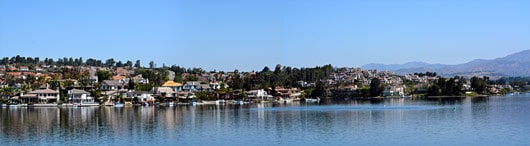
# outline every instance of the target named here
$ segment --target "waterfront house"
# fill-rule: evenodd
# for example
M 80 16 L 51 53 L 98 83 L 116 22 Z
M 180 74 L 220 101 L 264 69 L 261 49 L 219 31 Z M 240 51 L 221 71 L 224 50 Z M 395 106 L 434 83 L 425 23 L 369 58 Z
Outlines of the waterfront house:
M 163 97 L 167 100 L 175 100 L 178 96 L 177 92 L 174 92 L 172 88 L 168 87 L 155 87 L 151 92 L 154 96 Z
M 86 91 L 82 90 L 74 89 L 70 90 L 68 90 L 68 93 L 67 98 L 69 103 L 79 103 L 77 104 L 84 103 L 92 103 L 94 102 L 94 98 L 92 97 L 90 97 L 90 93 Z
M 167 87 L 171 88 L 174 92 L 178 92 L 182 91 L 182 86 L 184 86 L 180 83 L 177 83 L 173 81 L 168 81 L 164 83 L 163 82 L 162 87 Z
M 126 98 L 128 98 L 128 100 L 131 100 L 135 98 L 135 97 L 139 99 L 137 100 L 140 102 L 154 102 L 155 100 L 155 99 L 152 95 L 152 94 L 147 91 L 129 91 Z
M 27 94 L 21 94 L 20 99 L 22 102 L 23 103 L 55 103 L 59 101 L 59 91 L 48 89 L 42 89 L 38 90 L 32 91 Z
M 261 89 L 257 90 L 251 90 L 246 92 L 247 96 L 249 96 L 247 97 L 251 99 L 262 100 L 275 100 L 273 96 L 268 94 L 264 89 Z
M 385 91 L 384 89 L 383 94 L 385 96 L 399 96 L 404 95 L 404 87 L 401 85 L 393 85 L 385 87 Z
M 228 88 L 230 87 L 226 84 L 222 82 L 210 82 L 209 87 L 210 89 L 207 90 L 213 90 L 211 91 L 223 88 Z M 203 87 L 204 89 L 204 86 Z
M 189 81 L 185 83 L 182 88 L 183 90 L 184 91 L 195 92 L 203 90 L 200 88 L 202 88 L 199 81 Z
M 297 89 L 299 88 L 291 88 L 289 89 L 280 87 L 276 87 L 275 89 L 276 93 L 276 95 L 280 96 L 280 97 L 285 99 L 288 98 L 298 98 L 301 94 L 301 92 Z

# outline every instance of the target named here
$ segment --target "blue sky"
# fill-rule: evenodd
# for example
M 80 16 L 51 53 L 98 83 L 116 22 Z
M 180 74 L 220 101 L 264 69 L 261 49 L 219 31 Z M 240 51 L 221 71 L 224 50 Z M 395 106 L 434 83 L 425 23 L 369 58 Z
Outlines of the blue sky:
M 358 67 L 370 63 L 383 63 L 388 64 L 421 61 L 432 63 L 455 64 L 464 63 L 478 58 L 489 59 L 500 57 L 530 48 L 530 1 L 524 0 L 473 1 L 469 0 L 445 0 L 441 1 L 417 0 L 222 0 L 157 0 L 153 1 L 57 0 L 38 1 L 16 0 L 0 0 L 0 56 L 12 57 L 16 55 L 38 57 L 44 58 L 77 57 L 102 59 L 113 58 L 124 61 L 140 59 L 145 66 L 152 59 L 158 66 L 175 64 L 187 67 L 201 67 L 207 70 L 220 70 L 231 71 L 237 69 L 245 71 L 260 70 L 265 66 L 273 67 L 277 64 L 299 67 L 311 67 L 319 65 L 332 64 L 336 66 Z

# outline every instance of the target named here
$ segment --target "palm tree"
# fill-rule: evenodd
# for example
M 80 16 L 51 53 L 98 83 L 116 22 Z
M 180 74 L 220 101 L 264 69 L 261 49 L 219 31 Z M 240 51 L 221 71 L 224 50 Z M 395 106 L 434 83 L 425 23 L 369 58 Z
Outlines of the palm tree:
M 7 96 L 7 98 L 5 99 L 10 100 L 11 98 L 11 96 L 13 96 L 15 92 L 13 88 L 11 87 L 6 87 L 0 90 L 1 91 L 1 95 L 3 96 Z
M 9 99 L 10 97 L 10 96 L 14 95 L 15 92 L 13 88 L 11 87 L 5 87 L 7 88 L 3 88 L 3 94 L 8 96 Z
M 20 92 L 26 93 L 31 90 L 31 87 L 29 85 L 25 84 L 23 84 L 20 89 L 22 91 Z

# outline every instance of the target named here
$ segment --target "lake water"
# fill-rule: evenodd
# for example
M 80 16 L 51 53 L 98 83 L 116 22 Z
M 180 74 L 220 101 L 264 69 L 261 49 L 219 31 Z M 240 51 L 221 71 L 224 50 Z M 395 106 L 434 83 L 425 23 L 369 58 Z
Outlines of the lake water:
M 320 104 L 305 104 L 301 103 L 283 104 L 269 104 L 233 105 L 217 106 L 213 105 L 165 107 L 126 107 L 122 108 L 108 107 L 78 108 L 0 108 L 0 145 L 169 145 L 312 145 L 506 145 L 530 145 L 530 95 L 518 95 L 514 96 L 462 98 L 437 100 L 390 99 L 367 101 L 325 101 Z

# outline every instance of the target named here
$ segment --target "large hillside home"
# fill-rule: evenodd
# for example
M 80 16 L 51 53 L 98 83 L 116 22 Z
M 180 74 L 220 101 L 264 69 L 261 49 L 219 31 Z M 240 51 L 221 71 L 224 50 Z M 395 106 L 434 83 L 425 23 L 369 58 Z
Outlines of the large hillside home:
M 58 91 L 49 89 L 40 89 L 42 90 L 37 90 L 29 92 L 28 94 L 24 94 L 20 96 L 20 101 L 21 99 L 22 103 L 57 103 L 59 100 L 60 95 Z
M 201 89 L 202 87 L 199 81 L 189 81 L 185 83 L 182 88 L 183 91 L 194 92 L 200 91 L 203 89 Z
M 182 86 L 184 86 L 180 83 L 177 83 L 173 81 L 169 81 L 165 82 L 162 86 L 163 87 L 168 87 L 172 89 L 174 90 L 172 91 L 178 92 L 182 91 Z
M 125 84 L 119 81 L 113 80 L 105 80 L 101 82 L 98 89 L 104 91 L 111 91 L 116 90 L 123 89 L 125 88 Z

